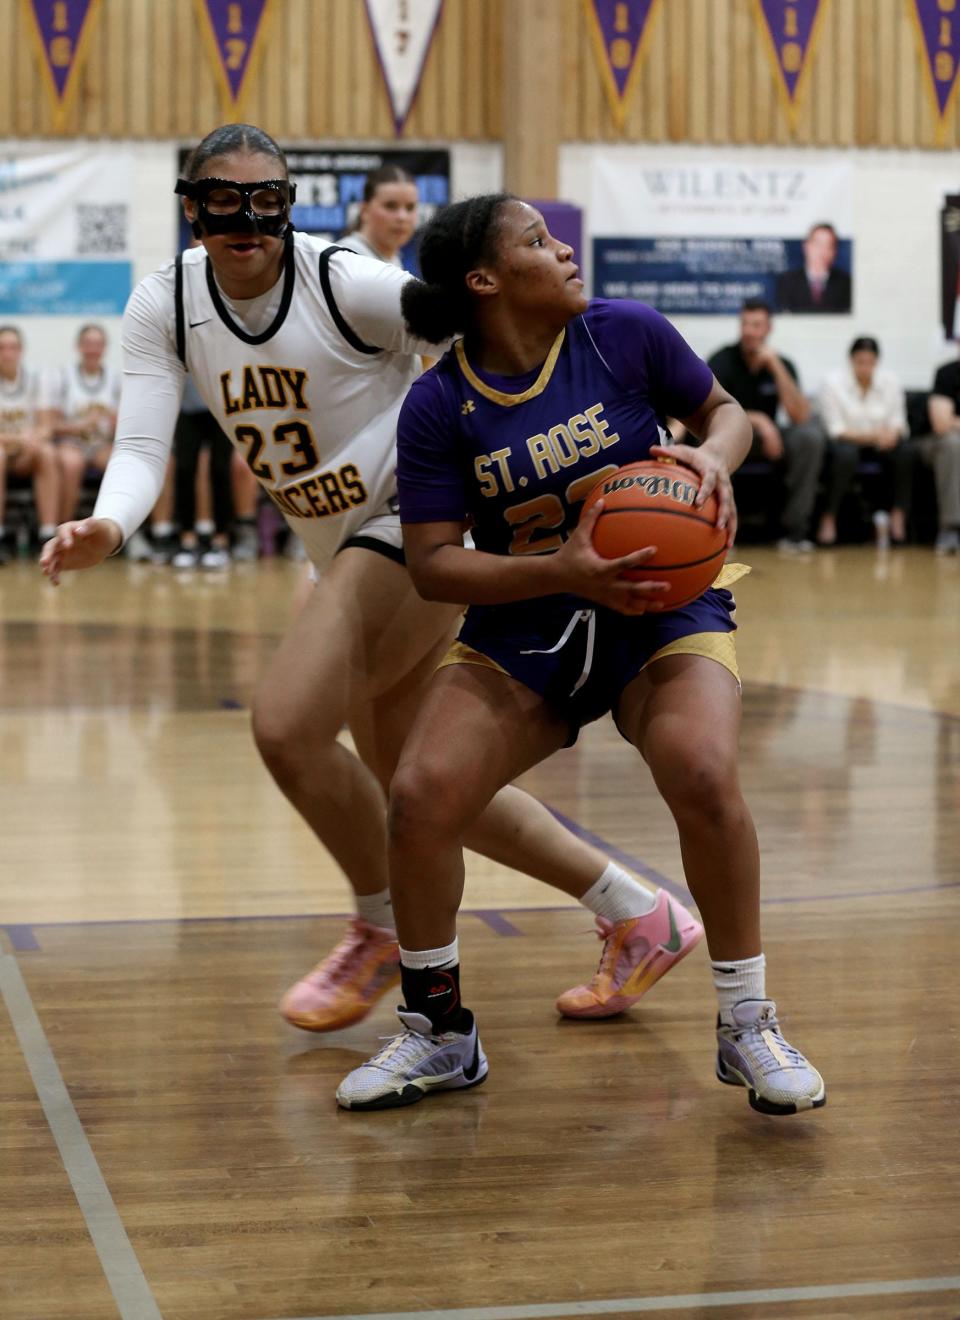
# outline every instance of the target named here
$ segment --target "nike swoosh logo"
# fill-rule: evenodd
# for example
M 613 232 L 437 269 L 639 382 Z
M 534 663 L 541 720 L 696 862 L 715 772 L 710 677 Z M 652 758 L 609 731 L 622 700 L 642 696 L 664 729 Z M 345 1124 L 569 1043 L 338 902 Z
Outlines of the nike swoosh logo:
M 670 922 L 670 938 L 668 942 L 660 945 L 663 950 L 669 953 L 674 953 L 679 952 L 682 943 L 681 938 L 676 922 L 672 905 L 668 903 L 669 916 Z
M 474 1054 L 471 1064 L 463 1069 L 463 1076 L 468 1081 L 474 1080 L 477 1074 L 479 1065 L 479 1038 L 477 1037 Z
M 190 328 L 195 328 L 204 324 L 208 323 L 213 318 L 205 318 L 201 320 L 196 322 L 190 322 Z

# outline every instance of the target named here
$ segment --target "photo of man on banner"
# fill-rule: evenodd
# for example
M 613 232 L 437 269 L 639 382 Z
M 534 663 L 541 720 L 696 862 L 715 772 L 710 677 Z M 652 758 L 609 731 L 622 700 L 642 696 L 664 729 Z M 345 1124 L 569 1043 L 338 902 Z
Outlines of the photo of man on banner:
M 852 308 L 852 285 L 850 273 L 844 267 L 841 257 L 841 244 L 836 230 L 830 222 L 818 222 L 810 228 L 800 246 L 801 250 L 798 262 L 778 277 L 776 284 L 776 302 L 778 311 L 805 314 L 832 313 L 849 313 Z

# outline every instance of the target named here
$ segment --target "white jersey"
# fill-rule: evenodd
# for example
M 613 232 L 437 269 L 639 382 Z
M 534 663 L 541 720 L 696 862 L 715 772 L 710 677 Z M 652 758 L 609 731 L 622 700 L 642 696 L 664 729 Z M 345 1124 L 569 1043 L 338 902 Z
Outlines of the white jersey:
M 363 236 L 359 231 L 353 231 L 337 240 L 337 245 L 346 248 L 359 254 L 368 256 L 373 259 L 393 265 L 401 269 L 403 268 L 401 259 L 398 253 L 391 257 L 383 257 Z
M 39 375 L 21 367 L 13 381 L 0 377 L 0 436 L 21 436 L 36 425 L 38 411 L 43 405 Z
M 87 375 L 79 363 L 63 370 L 60 374 L 54 401 L 67 424 L 75 424 L 77 435 L 87 439 L 112 439 L 114 422 L 120 396 L 120 378 L 114 371 L 104 366 L 96 375 Z
M 438 348 L 414 339 L 404 325 L 399 293 L 409 276 L 395 268 L 296 233 L 287 241 L 282 279 L 261 298 L 230 301 L 219 288 L 203 247 L 182 253 L 182 334 L 184 363 L 179 359 L 175 262 L 141 282 L 129 301 L 123 324 L 124 382 L 114 452 L 97 501 L 96 516 L 115 519 L 127 537 L 144 520 L 159 493 L 188 368 L 199 394 L 304 545 L 313 563 L 322 570 L 346 540 L 361 532 L 399 548 L 400 534 L 395 495 L 395 432 L 400 405 L 419 368 L 418 354 Z

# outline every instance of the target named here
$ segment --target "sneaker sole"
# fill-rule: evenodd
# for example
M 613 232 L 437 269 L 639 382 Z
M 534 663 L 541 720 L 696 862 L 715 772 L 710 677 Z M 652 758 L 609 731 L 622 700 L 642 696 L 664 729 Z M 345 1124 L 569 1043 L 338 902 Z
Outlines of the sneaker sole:
M 787 1105 L 777 1104 L 762 1097 L 744 1076 L 731 1066 L 724 1064 L 718 1054 L 716 1074 L 718 1080 L 724 1084 L 747 1089 L 749 1105 L 756 1111 L 771 1116 L 789 1116 L 826 1106 L 826 1087 L 822 1085 L 817 1097 L 802 1097 L 798 1102 Z
M 641 999 L 669 970 L 680 962 L 700 943 L 704 936 L 702 925 L 676 955 L 670 954 L 659 945 L 657 952 L 661 957 L 654 955 L 651 962 L 639 971 L 639 981 L 635 972 L 626 984 L 632 989 L 630 994 L 619 993 L 602 1002 L 579 1009 L 562 1008 L 559 999 L 556 1004 L 556 1009 L 562 1016 L 573 1019 L 592 1019 L 613 1016 L 626 1011 Z
M 336 1018 L 318 1018 L 317 1016 L 288 1010 L 281 1004 L 279 1009 L 280 1014 L 289 1024 L 302 1030 L 318 1033 L 323 1033 L 341 1030 L 360 1022 L 367 1016 L 386 993 L 400 984 L 400 975 L 399 970 L 378 988 L 375 997 L 368 1003 L 357 1004 L 352 1010 Z
M 460 1092 L 480 1086 L 486 1079 L 489 1071 L 486 1067 L 482 1073 L 472 1080 L 457 1084 L 446 1082 L 425 1082 L 420 1085 L 410 1084 L 398 1091 L 394 1091 L 370 1101 L 355 1103 L 342 1099 L 338 1091 L 336 1098 L 338 1106 L 348 1111 L 375 1111 L 410 1106 L 432 1095 L 454 1091 Z

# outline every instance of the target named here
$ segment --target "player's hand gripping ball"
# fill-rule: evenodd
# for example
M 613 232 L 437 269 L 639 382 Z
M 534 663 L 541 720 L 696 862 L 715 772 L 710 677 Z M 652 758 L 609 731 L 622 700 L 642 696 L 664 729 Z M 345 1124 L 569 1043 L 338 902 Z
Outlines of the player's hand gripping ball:
M 638 568 L 629 570 L 623 576 L 638 581 L 668 582 L 670 591 L 656 598 L 665 611 L 682 607 L 701 596 L 716 578 L 726 556 L 726 531 L 716 526 L 718 507 L 716 496 L 712 493 L 701 508 L 695 506 L 701 475 L 670 460 L 649 460 L 626 465 L 599 482 L 585 500 L 580 517 L 601 498 L 605 503 L 593 532 L 594 548 L 604 558 L 616 558 L 650 546 L 657 546 L 657 554 Z

